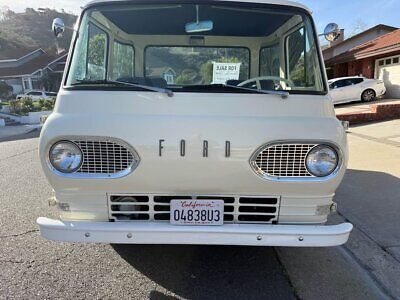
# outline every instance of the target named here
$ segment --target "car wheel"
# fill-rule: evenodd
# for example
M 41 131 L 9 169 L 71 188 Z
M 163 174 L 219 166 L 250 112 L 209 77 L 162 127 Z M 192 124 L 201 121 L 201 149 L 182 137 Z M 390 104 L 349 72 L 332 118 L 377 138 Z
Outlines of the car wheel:
M 376 98 L 376 94 L 374 90 L 370 89 L 367 89 L 369 90 L 365 90 L 362 94 L 361 99 L 363 102 L 369 102 L 375 99 Z

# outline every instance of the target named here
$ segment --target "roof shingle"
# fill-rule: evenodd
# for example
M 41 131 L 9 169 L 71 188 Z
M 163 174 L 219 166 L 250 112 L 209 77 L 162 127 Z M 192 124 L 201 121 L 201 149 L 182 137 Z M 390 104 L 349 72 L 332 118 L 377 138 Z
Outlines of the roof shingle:
M 15 77 L 23 75 L 29 75 L 41 69 L 43 69 L 47 67 L 50 63 L 59 58 L 63 56 L 65 56 L 65 54 L 61 55 L 51 55 L 47 53 L 44 54 L 39 56 L 35 58 L 20 66 L 16 67 L 0 68 L 0 78 L 11 77 Z
M 339 63 L 343 63 L 348 62 L 354 60 L 380 55 L 397 51 L 400 51 L 400 29 L 394 31 L 381 36 L 377 38 L 357 46 L 351 49 L 346 52 L 332 58 L 326 61 L 327 66 L 333 65 Z

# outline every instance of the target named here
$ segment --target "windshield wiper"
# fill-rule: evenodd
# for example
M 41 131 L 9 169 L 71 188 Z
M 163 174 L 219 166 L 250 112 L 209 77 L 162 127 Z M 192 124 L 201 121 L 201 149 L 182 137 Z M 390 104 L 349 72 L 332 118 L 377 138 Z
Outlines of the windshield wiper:
M 88 85 L 92 84 L 96 85 L 97 84 L 108 84 L 121 85 L 130 86 L 147 90 L 166 94 L 167 96 L 172 97 L 173 95 L 173 91 L 168 89 L 139 84 L 113 80 L 80 80 L 76 83 L 72 84 L 72 86 L 84 85 Z
M 264 94 L 278 95 L 282 97 L 282 99 L 286 99 L 290 96 L 289 92 L 283 91 L 270 90 L 260 89 L 256 89 L 243 87 L 231 85 L 223 84 L 222 86 L 231 88 L 235 89 L 251 91 L 255 91 Z
M 232 85 L 222 84 L 211 84 L 207 85 L 190 85 L 182 86 L 183 89 L 188 88 L 208 89 L 223 88 L 227 88 L 239 90 L 247 91 L 255 93 L 278 95 L 282 97 L 284 99 L 288 98 L 289 94 L 289 92 L 283 91 L 267 90 L 261 89 L 257 89 L 242 87 Z

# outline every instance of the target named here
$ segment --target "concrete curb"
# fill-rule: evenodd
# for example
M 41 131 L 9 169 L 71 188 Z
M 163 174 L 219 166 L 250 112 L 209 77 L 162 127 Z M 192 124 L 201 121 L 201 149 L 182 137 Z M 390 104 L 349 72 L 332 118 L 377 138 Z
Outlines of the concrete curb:
M 365 274 L 369 276 L 372 281 L 376 284 L 375 288 L 378 289 L 381 294 L 387 296 L 382 298 L 396 299 L 400 299 L 400 262 L 370 237 L 359 228 L 355 227 L 354 228 L 349 240 L 342 248 L 350 254 L 361 268 L 365 270 Z M 331 218 L 334 223 L 348 221 L 344 216 L 337 214 Z
M 342 121 L 349 121 L 350 125 L 366 123 L 370 122 L 383 121 L 395 119 L 400 118 L 400 103 L 383 103 L 381 104 L 374 104 L 370 106 L 370 111 L 364 112 L 361 111 L 359 112 L 340 114 L 337 115 L 337 118 Z

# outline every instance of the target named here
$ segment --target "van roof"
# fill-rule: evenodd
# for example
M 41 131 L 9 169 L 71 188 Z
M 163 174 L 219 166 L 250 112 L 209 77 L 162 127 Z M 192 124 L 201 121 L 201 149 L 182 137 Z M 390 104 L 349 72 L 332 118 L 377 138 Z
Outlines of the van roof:
M 304 9 L 310 13 L 311 13 L 311 10 L 306 6 L 300 3 L 292 1 L 284 0 L 211 0 L 217 2 L 230 1 L 234 2 L 253 3 L 272 4 L 276 5 L 280 5 L 291 6 L 300 8 Z M 84 6 L 84 8 L 90 7 L 95 5 L 98 4 L 111 3 L 109 4 L 120 2 L 135 2 L 135 0 L 93 0 Z M 181 0 L 176 0 L 177 3 Z

